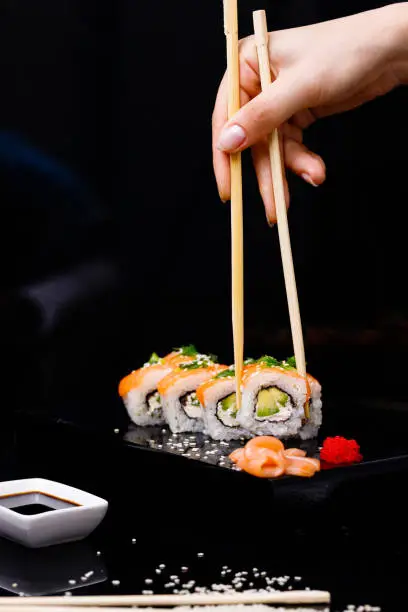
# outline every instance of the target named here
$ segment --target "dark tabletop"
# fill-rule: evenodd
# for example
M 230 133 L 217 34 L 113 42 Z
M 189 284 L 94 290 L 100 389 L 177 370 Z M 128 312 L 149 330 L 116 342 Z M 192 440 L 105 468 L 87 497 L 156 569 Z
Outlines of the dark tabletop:
M 0 478 L 6 480 L 24 477 L 45 477 L 78 487 L 109 500 L 108 514 L 98 529 L 86 541 L 37 551 L 28 550 L 6 541 L 0 541 L 0 568 L 1 593 L 45 594 L 70 591 L 74 594 L 140 593 L 144 591 L 169 592 L 184 587 L 190 589 L 228 583 L 241 571 L 241 588 L 274 586 L 331 590 L 333 598 L 332 610 L 342 611 L 348 604 L 381 606 L 385 609 L 399 609 L 398 602 L 403 601 L 407 536 L 405 526 L 404 481 L 405 470 L 401 468 L 355 480 L 348 478 L 326 496 L 327 477 L 309 481 L 297 489 L 295 480 L 281 488 L 236 472 L 129 443 L 125 432 L 101 427 L 86 427 L 24 414 L 6 422 L 1 433 Z

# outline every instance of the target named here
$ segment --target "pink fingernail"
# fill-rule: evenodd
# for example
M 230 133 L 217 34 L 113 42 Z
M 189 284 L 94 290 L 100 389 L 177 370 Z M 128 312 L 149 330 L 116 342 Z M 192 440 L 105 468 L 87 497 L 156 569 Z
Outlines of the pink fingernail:
M 246 132 L 241 126 L 237 125 L 233 125 L 223 129 L 220 136 L 217 146 L 218 149 L 225 152 L 231 152 L 237 149 L 242 145 L 246 138 Z
M 311 185 L 315 187 L 319 187 L 318 186 L 307 173 L 303 173 L 302 175 L 301 173 L 301 178 L 307 182 Z

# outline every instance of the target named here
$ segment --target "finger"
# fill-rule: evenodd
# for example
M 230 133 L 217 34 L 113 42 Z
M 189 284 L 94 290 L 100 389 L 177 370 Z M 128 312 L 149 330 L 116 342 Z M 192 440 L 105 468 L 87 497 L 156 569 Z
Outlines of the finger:
M 302 130 L 304 130 L 311 126 L 317 119 L 313 112 L 309 109 L 303 109 L 294 114 L 290 121 L 294 125 L 295 125 Z
M 324 162 L 321 157 L 312 152 L 303 144 L 289 138 L 284 138 L 284 145 L 285 163 L 292 171 L 313 186 L 317 186 L 323 183 L 326 177 L 326 168 Z
M 290 138 L 300 143 L 304 142 L 303 141 L 303 130 L 299 127 L 291 123 L 285 122 L 279 129 L 280 133 L 285 137 Z
M 291 73 L 283 74 L 266 89 L 237 112 L 223 128 L 218 138 L 217 147 L 224 152 L 230 152 L 241 151 L 257 142 L 267 135 L 271 133 L 273 129 L 281 125 L 298 110 L 307 106 L 306 91 L 303 87 L 301 79 Z
M 212 119 L 212 140 L 213 166 L 220 198 L 224 202 L 230 200 L 230 162 L 229 155 L 218 149 L 216 145 L 220 134 L 228 118 L 228 100 L 227 75 L 225 74 L 222 80 L 218 91 Z M 258 91 L 254 82 L 255 77 L 252 70 L 248 65 L 245 64 L 240 67 L 242 82 L 246 84 L 253 93 Z M 247 104 L 250 96 L 247 90 L 241 88 L 240 95 L 241 106 Z
M 217 140 L 222 129 L 227 120 L 228 107 L 227 94 L 227 78 L 225 74 L 219 88 L 213 113 L 212 120 L 212 142 L 213 164 L 216 181 L 220 199 L 225 202 L 230 199 L 230 167 L 229 156 L 216 147 Z
M 258 183 L 260 194 L 264 204 L 266 216 L 269 225 L 272 226 L 276 223 L 276 212 L 272 181 L 271 167 L 268 142 L 264 139 L 252 147 L 251 152 Z
M 276 210 L 273 186 L 269 146 L 268 139 L 266 138 L 260 142 L 253 146 L 251 150 L 253 162 L 258 182 L 260 193 L 264 204 L 268 225 L 273 226 L 276 222 Z M 283 172 L 284 187 L 286 207 L 288 208 L 290 199 L 288 185 L 285 172 Z

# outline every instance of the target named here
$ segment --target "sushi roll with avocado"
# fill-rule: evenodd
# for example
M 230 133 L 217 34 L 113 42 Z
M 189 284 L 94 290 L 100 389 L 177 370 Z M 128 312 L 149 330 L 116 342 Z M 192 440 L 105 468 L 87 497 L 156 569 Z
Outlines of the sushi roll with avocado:
M 241 426 L 256 435 L 269 435 L 281 438 L 300 436 L 304 439 L 310 438 L 315 436 L 321 423 L 321 414 L 320 385 L 311 377 L 305 378 L 298 374 L 295 363 L 293 358 L 280 362 L 272 357 L 266 356 L 246 366 L 243 374 L 242 391 L 242 407 L 237 417 Z M 310 417 L 306 420 L 306 408 L 308 404 L 310 411 Z M 313 394 L 311 388 L 313 380 Z
M 236 393 L 235 390 L 235 372 L 233 367 L 218 373 L 212 378 L 201 385 L 197 390 L 197 396 L 203 408 L 204 432 L 210 436 L 213 440 L 233 440 L 252 437 L 249 431 L 241 427 L 237 419 Z
M 161 380 L 158 385 L 158 389 L 161 399 L 164 417 L 173 433 L 190 432 L 203 432 L 203 416 L 202 407 L 196 392 L 199 385 L 212 378 L 220 371 L 227 368 L 215 363 L 212 357 L 205 355 L 197 355 L 195 360 L 189 363 L 182 364 L 173 372 Z
M 124 403 L 130 418 L 134 424 L 141 426 L 159 426 L 164 424 L 165 420 L 163 416 L 161 399 L 157 387 L 158 383 L 164 378 L 176 369 L 178 365 L 194 361 L 197 354 L 196 349 L 191 345 L 176 350 L 161 359 L 156 353 L 153 353 L 148 362 L 141 368 L 132 372 L 127 376 L 122 379 L 119 385 L 119 393 Z
M 322 410 L 321 387 L 320 383 L 308 373 L 307 380 L 310 389 L 309 414 L 309 418 L 305 420 L 303 425 L 299 433 L 300 438 L 304 440 L 313 438 L 317 436 L 320 427 L 322 423 Z

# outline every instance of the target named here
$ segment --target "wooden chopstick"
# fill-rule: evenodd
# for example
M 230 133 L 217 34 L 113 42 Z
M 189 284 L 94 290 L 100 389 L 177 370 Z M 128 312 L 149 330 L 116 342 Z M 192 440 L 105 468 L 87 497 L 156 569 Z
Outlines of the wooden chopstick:
M 242 194 L 242 166 L 240 153 L 230 154 L 231 192 L 231 250 L 232 272 L 232 318 L 234 353 L 237 411 L 241 406 L 241 387 L 243 364 L 244 327 L 243 261 L 243 217 Z M 224 29 L 226 38 L 227 56 L 228 100 L 228 118 L 230 119 L 240 108 L 239 54 L 238 37 L 238 11 L 237 0 L 224 0 Z
M 149 607 L 195 606 L 216 605 L 283 604 L 321 604 L 330 603 L 330 594 L 325 591 L 289 591 L 256 593 L 212 594 L 166 595 L 81 596 L 67 597 L 63 596 L 43 597 L 0 597 L 0 609 L 9 608 L 11 612 L 22 612 L 33 607 L 42 608 L 47 608 L 47 612 L 52 612 L 52 607 L 59 612 L 63 607 L 63 612 L 70 608 L 86 607 L 91 612 L 88 607 L 124 607 L 128 606 Z
M 306 377 L 306 366 L 304 345 L 300 312 L 290 239 L 285 198 L 284 179 L 284 166 L 282 162 L 279 132 L 276 128 L 269 137 L 269 150 L 275 202 L 278 226 L 278 230 L 285 283 L 289 311 L 291 330 L 297 369 L 301 376 Z M 262 90 L 266 89 L 272 83 L 268 46 L 269 41 L 266 14 L 264 10 L 253 12 L 253 18 Z M 305 405 L 305 417 L 309 418 L 309 404 Z

